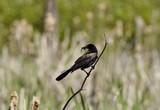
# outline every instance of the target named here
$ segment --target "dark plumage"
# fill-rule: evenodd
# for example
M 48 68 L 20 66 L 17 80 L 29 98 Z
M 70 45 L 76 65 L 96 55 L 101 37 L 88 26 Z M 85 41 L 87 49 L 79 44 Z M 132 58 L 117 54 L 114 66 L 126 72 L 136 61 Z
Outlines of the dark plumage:
M 87 45 L 83 47 L 82 47 L 81 51 L 82 49 L 86 50 L 87 48 L 87 52 L 77 59 L 72 67 L 67 70 L 63 72 L 62 73 L 62 74 L 57 77 L 56 80 L 59 81 L 61 80 L 69 74 L 67 73 L 70 73 L 71 71 L 71 73 L 78 69 L 82 69 L 82 70 L 87 68 L 94 64 L 94 63 L 97 59 L 97 55 L 98 53 L 97 49 L 94 44 L 89 44 Z

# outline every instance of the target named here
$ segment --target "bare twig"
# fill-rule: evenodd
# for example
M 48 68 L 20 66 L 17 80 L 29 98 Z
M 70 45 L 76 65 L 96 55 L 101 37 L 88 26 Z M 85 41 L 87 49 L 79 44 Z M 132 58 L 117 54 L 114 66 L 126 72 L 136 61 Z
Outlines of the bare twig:
M 73 98 L 80 92 L 82 91 L 85 83 L 90 74 L 95 67 L 97 63 L 102 55 L 108 43 L 106 39 L 106 36 L 105 38 L 105 44 L 103 49 L 101 53 L 94 64 L 89 71 L 90 72 L 88 72 L 84 70 L 83 71 L 87 74 L 79 90 L 72 95 L 65 104 L 62 110 L 66 110 L 65 109 L 69 103 L 72 99 Z M 105 34 L 104 35 L 105 37 Z

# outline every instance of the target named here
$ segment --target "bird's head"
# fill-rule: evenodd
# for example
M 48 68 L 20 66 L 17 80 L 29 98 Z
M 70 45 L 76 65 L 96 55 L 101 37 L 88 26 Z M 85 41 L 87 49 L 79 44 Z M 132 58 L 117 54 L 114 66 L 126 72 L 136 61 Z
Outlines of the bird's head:
M 98 52 L 97 49 L 94 44 L 89 44 L 81 48 L 81 52 L 82 50 L 86 50 L 87 54 L 89 52 Z

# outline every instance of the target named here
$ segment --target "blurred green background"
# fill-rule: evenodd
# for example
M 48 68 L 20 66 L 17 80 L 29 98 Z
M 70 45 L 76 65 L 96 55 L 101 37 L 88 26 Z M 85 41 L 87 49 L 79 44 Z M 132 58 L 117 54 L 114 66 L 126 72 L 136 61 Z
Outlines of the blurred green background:
M 4 110 L 8 109 L 10 101 L 9 99 L 12 91 L 17 91 L 19 98 L 18 110 L 22 110 L 26 104 L 26 109 L 30 109 L 32 97 L 35 96 L 39 97 L 40 101 L 39 110 L 60 110 L 69 97 L 72 93 L 70 89 L 71 87 L 75 91 L 79 88 L 86 74 L 79 70 L 70 75 L 60 82 L 55 81 L 55 78 L 63 71 L 71 66 L 78 57 L 82 54 L 80 51 L 81 47 L 89 43 L 94 43 L 97 47 L 100 53 L 104 45 L 104 35 L 105 33 L 109 44 L 104 53 L 97 66 L 88 80 L 85 86 L 85 90 L 81 92 L 83 96 L 78 95 L 69 105 L 67 110 L 140 110 L 159 110 L 160 96 L 160 43 L 159 45 L 160 37 L 160 1 L 158 0 L 107 0 L 24 0 L 0 0 L 0 98 L 0 109 Z M 82 104 L 84 100 L 85 105 Z

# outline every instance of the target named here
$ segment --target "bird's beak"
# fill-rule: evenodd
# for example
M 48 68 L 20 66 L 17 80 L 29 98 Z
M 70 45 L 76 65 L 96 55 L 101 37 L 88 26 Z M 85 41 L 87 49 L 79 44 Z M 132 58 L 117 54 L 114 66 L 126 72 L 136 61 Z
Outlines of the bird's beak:
M 81 51 L 86 49 L 86 47 L 82 47 L 81 50 Z
M 85 50 L 85 54 L 88 50 L 88 48 L 84 47 L 81 48 L 81 54 L 83 50 Z

